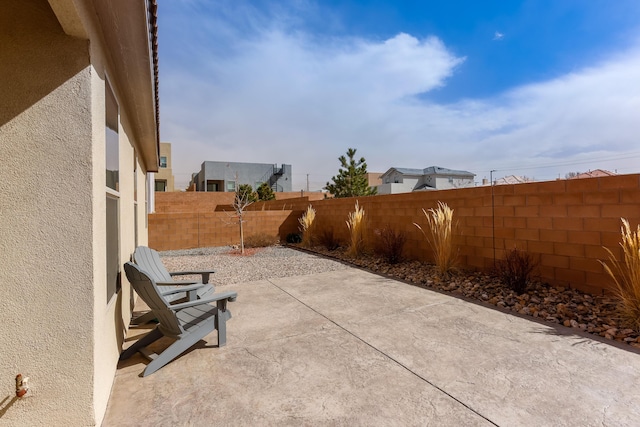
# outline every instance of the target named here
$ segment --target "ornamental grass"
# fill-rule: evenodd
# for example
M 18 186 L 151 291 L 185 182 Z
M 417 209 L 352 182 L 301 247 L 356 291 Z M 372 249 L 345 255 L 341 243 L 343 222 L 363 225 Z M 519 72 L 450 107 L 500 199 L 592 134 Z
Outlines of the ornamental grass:
M 439 201 L 437 209 L 422 210 L 427 220 L 428 228 L 426 232 L 419 224 L 413 223 L 424 235 L 432 249 L 434 254 L 434 261 L 439 273 L 444 277 L 448 277 L 451 271 L 455 269 L 455 265 L 457 260 L 457 251 L 454 242 L 453 232 L 455 227 L 453 220 L 453 215 L 454 211 L 445 203 Z
M 619 307 L 623 320 L 627 322 L 629 327 L 640 332 L 640 224 L 634 233 L 631 229 L 628 220 L 622 218 L 621 234 L 622 238 L 620 245 L 622 247 L 623 255 L 622 260 L 618 260 L 610 249 L 604 248 L 608 252 L 610 265 L 604 261 L 600 261 L 608 275 L 612 278 L 615 285 L 614 291 L 619 300 Z
M 366 249 L 365 240 L 366 223 L 365 222 L 365 213 L 364 209 L 360 207 L 357 201 L 356 202 L 354 212 L 349 213 L 346 223 L 350 232 L 350 237 L 349 246 L 347 250 L 347 255 L 357 258 L 364 254 Z
M 302 238 L 301 246 L 309 248 L 312 247 L 315 241 L 315 225 L 316 211 L 310 204 L 305 212 L 299 220 L 301 226 Z

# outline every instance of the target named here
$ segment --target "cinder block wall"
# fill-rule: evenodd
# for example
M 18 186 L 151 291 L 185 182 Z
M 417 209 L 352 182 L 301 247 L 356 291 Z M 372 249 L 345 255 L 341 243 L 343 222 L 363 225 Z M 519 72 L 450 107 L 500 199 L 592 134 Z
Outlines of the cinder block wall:
M 229 205 L 233 202 L 235 193 L 231 192 L 155 192 L 155 213 L 159 214 L 166 213 L 190 213 L 199 212 L 203 213 L 216 211 L 218 205 Z M 324 199 L 324 194 L 316 192 L 280 192 L 275 193 L 276 201 L 304 198 L 304 200 L 320 200 Z M 256 203 L 256 206 L 261 206 L 261 203 Z
M 640 174 L 607 177 L 495 186 L 365 197 L 356 199 L 366 212 L 370 238 L 374 239 L 374 230 L 388 226 L 407 234 L 405 253 L 408 258 L 429 261 L 431 257 L 428 243 L 413 223 L 426 224 L 422 209 L 436 208 L 438 200 L 447 203 L 454 211 L 454 216 L 459 225 L 457 236 L 460 250 L 460 262 L 462 266 L 487 270 L 494 266 L 494 254 L 497 259 L 503 258 L 505 250 L 516 247 L 531 253 L 540 260 L 539 273 L 543 279 L 557 286 L 571 286 L 595 293 L 607 288 L 610 282 L 598 260 L 607 258 L 603 245 L 620 255 L 620 218 L 627 218 L 634 229 L 640 221 Z M 256 220 L 247 222 L 247 235 L 260 231 L 284 236 L 299 229 L 297 220 L 310 203 L 316 209 L 319 230 L 331 228 L 339 239 L 348 241 L 348 230 L 345 222 L 349 213 L 354 210 L 355 198 L 310 201 L 304 198 L 288 199 L 285 206 L 281 200 L 253 206 Z M 168 249 L 227 244 L 237 231 L 223 226 L 220 217 L 215 221 L 191 214 L 192 221 L 175 215 L 163 218 L 159 215 L 150 215 L 149 236 L 150 245 L 161 250 Z M 206 221 L 209 227 L 198 242 L 198 219 Z M 185 240 L 192 234 L 188 246 L 174 246 L 178 244 L 187 244 Z M 263 223 L 256 219 L 261 216 L 267 218 Z M 226 215 L 223 211 L 214 215 Z

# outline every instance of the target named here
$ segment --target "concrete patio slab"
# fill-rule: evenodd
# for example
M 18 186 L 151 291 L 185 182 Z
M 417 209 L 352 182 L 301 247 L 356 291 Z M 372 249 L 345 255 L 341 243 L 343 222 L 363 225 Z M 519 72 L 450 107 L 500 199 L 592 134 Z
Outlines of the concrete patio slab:
M 304 276 L 273 279 L 232 286 L 239 294 L 238 301 L 229 306 L 234 316 L 228 323 L 228 345 L 220 349 L 204 342 L 147 378 L 138 377 L 146 362 L 139 354 L 119 366 L 103 426 L 164 425 L 432 425 L 471 426 L 475 425 L 634 426 L 640 417 L 640 355 L 571 333 L 567 328 L 555 328 L 362 271 L 353 269 Z M 145 330 L 130 330 L 131 338 Z M 207 341 L 216 342 L 213 333 Z M 160 348 L 169 342 L 155 343 Z

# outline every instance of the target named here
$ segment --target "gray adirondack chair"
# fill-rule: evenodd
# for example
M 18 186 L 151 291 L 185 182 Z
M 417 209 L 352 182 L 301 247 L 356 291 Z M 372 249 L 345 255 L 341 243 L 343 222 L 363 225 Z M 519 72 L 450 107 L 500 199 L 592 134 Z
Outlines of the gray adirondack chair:
M 179 356 L 214 330 L 218 329 L 218 347 L 226 345 L 226 321 L 231 318 L 231 314 L 227 307 L 227 302 L 236 300 L 237 292 L 221 292 L 204 299 L 173 304 L 167 301 L 154 280 L 136 264 L 129 262 L 124 265 L 125 274 L 137 293 L 149 306 L 159 322 L 154 329 L 135 343 L 121 354 L 120 360 L 124 360 L 130 357 L 138 351 L 151 360 L 141 375 L 147 376 L 155 372 Z M 158 355 L 148 351 L 145 347 L 163 337 L 167 337 L 175 339 L 173 343 Z M 190 289 L 204 286 L 202 284 L 187 285 Z M 176 290 L 177 293 L 185 290 Z
M 169 272 L 164 265 L 157 251 L 145 246 L 140 246 L 136 248 L 133 256 L 134 262 L 154 280 L 167 300 L 171 302 L 187 298 L 190 302 L 198 298 L 203 299 L 207 298 L 214 294 L 215 290 L 214 286 L 209 283 L 210 274 L 215 272 L 214 270 L 192 271 Z M 149 312 L 135 318 L 130 322 L 134 325 L 141 325 L 154 319 L 153 313 Z M 182 275 L 202 275 L 202 282 L 192 281 L 174 280 L 172 276 L 179 276 Z M 206 285 L 196 289 L 186 290 L 185 285 L 200 284 Z M 175 291 L 180 289 L 180 293 Z

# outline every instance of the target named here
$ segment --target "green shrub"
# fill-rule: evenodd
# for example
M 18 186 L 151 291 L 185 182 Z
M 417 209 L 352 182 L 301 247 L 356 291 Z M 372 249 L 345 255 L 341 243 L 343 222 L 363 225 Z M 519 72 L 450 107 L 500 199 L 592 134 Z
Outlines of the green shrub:
M 503 283 L 518 294 L 522 294 L 526 291 L 528 286 L 531 281 L 531 276 L 538 264 L 530 253 L 514 248 L 506 253 L 504 259 L 497 262 L 496 267 L 497 274 Z
M 388 264 L 395 264 L 401 261 L 402 257 L 403 249 L 407 239 L 405 232 L 398 232 L 389 226 L 387 226 L 380 230 L 375 230 L 376 240 L 374 249 L 375 253 L 382 257 Z
M 606 271 L 613 280 L 615 287 L 615 293 L 619 300 L 621 314 L 625 322 L 636 331 L 640 332 L 640 224 L 635 232 L 632 232 L 628 220 L 622 218 L 622 225 L 621 229 L 622 241 L 620 244 L 623 251 L 623 258 L 621 262 L 616 258 L 611 250 L 605 248 L 609 256 L 610 266 L 605 261 L 600 261 Z
M 256 190 L 257 196 L 259 201 L 264 201 L 275 200 L 275 194 L 270 186 L 265 182 L 264 181 Z
M 258 195 L 252 189 L 251 185 L 247 184 L 241 184 L 236 191 L 238 197 L 242 200 L 251 203 L 258 201 Z

